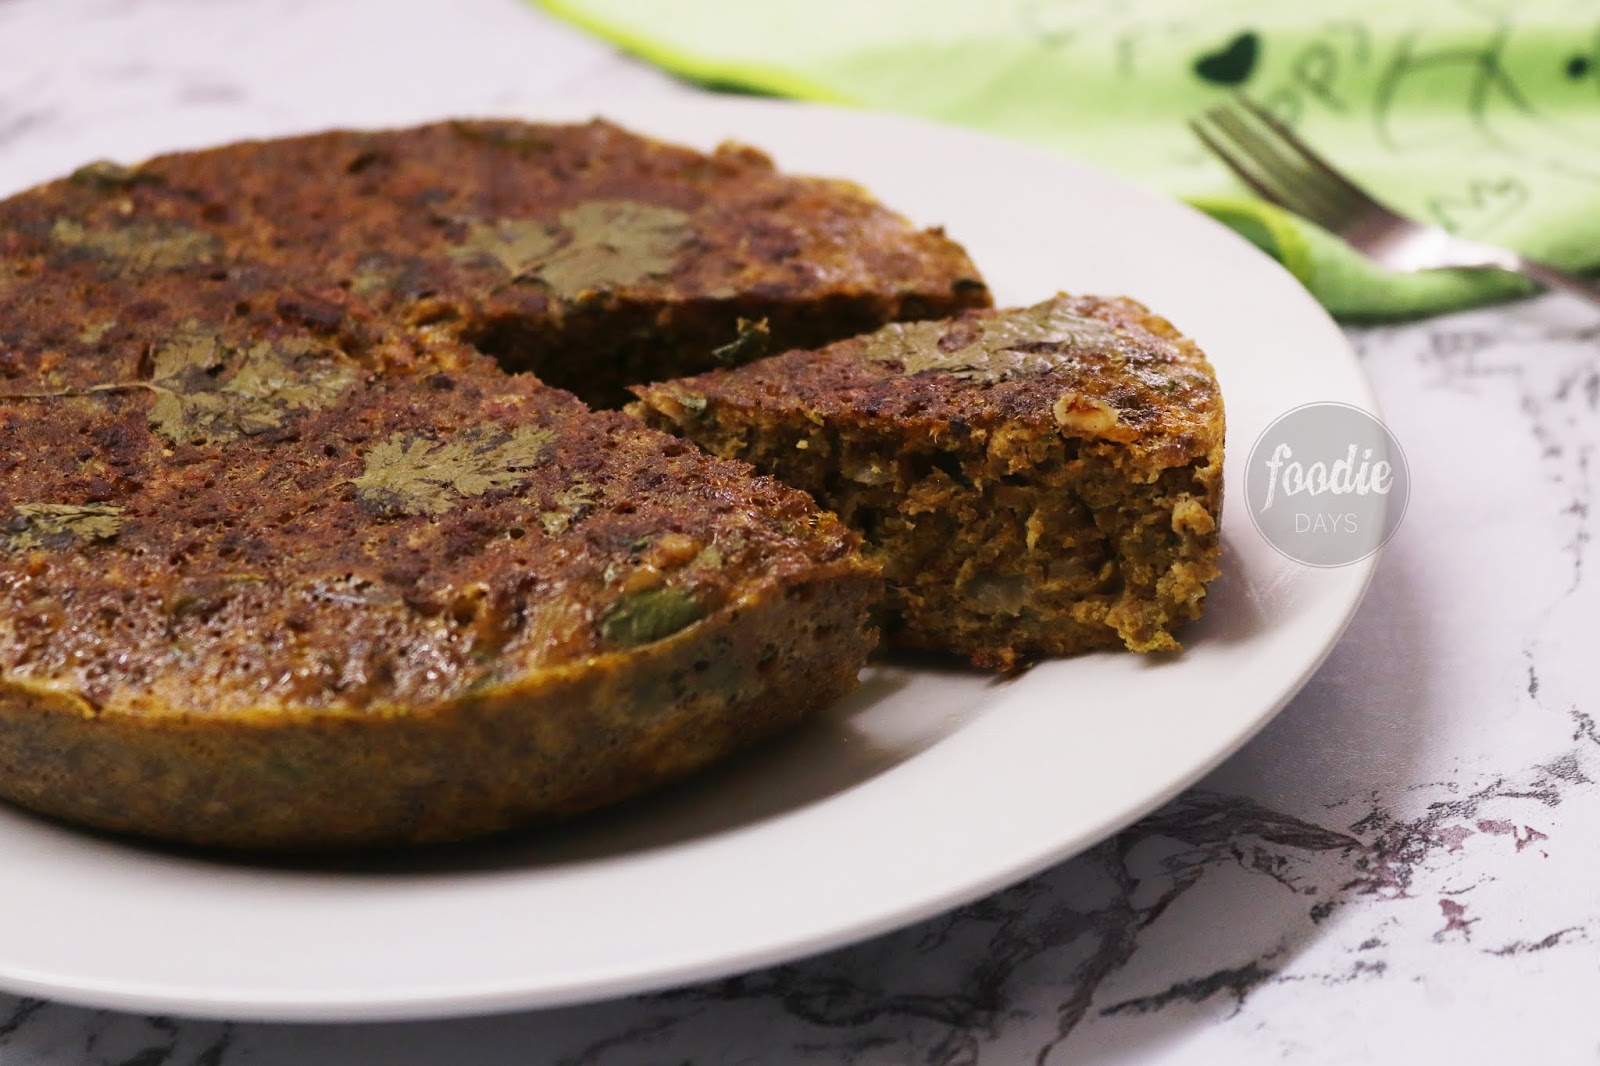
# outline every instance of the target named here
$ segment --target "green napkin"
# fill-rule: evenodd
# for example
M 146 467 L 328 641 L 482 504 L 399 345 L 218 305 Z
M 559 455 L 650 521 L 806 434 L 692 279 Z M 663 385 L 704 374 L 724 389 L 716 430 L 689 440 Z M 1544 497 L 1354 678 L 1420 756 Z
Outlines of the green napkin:
M 1412 216 L 1573 269 L 1600 267 L 1600 4 L 1592 0 L 737 0 L 537 0 L 550 10 L 678 74 L 709 84 L 924 115 L 1058 149 L 1200 206 L 1281 260 L 1335 315 L 1383 317 L 1444 311 L 1525 293 L 1533 287 L 1507 275 L 1441 271 L 1407 276 L 1382 274 L 1326 232 L 1252 198 L 1198 145 L 1184 120 L 1240 88 L 1295 125 L 1310 142 L 1380 197 Z

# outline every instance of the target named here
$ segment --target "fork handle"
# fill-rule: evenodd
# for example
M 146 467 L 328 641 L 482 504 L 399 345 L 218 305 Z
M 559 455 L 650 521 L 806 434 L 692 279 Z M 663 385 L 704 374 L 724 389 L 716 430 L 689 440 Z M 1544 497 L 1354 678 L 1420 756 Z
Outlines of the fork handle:
M 1570 293 L 1596 305 L 1600 305 L 1600 286 L 1591 280 L 1528 257 L 1518 255 L 1510 269 L 1534 280 L 1546 288 Z

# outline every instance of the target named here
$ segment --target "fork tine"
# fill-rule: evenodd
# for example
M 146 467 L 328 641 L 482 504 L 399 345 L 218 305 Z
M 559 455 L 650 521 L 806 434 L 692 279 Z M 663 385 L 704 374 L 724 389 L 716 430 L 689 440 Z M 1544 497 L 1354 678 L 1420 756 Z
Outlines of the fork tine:
M 1373 196 L 1330 165 L 1285 124 L 1270 112 L 1242 92 L 1234 92 L 1233 97 L 1235 102 L 1269 130 L 1278 136 L 1285 145 L 1297 153 L 1303 163 L 1314 171 L 1324 180 L 1339 189 L 1346 197 L 1359 202 L 1363 205 L 1374 204 L 1381 207 Z
M 1362 204 L 1349 201 L 1340 191 L 1319 181 L 1315 174 L 1298 165 L 1293 157 L 1280 149 L 1270 138 L 1261 135 L 1236 113 L 1225 108 L 1216 108 L 1206 114 L 1220 133 L 1229 138 L 1237 148 L 1253 161 L 1276 192 L 1270 199 L 1332 231 Z
M 1292 212 L 1310 217 L 1313 212 L 1320 216 L 1315 221 L 1322 225 L 1323 211 L 1290 194 L 1293 185 L 1259 172 L 1261 164 L 1253 154 L 1246 152 L 1244 145 L 1237 145 L 1231 134 L 1219 127 L 1214 134 L 1200 120 L 1189 120 L 1190 127 L 1203 144 L 1223 162 L 1231 172 L 1263 199 Z M 1218 111 L 1206 113 L 1205 118 L 1215 124 Z
M 1274 188 L 1269 186 L 1259 179 L 1245 160 L 1230 147 L 1212 135 L 1200 121 L 1191 118 L 1187 124 L 1200 141 L 1238 178 L 1262 198 L 1280 206 L 1286 206 Z
M 1444 229 L 1401 214 L 1374 198 L 1315 152 L 1286 125 L 1241 93 L 1235 93 L 1232 106 L 1215 107 L 1189 120 L 1188 125 L 1202 143 L 1240 179 L 1264 199 L 1306 217 L 1385 269 L 1408 273 L 1448 267 L 1473 270 L 1498 269 L 1519 273 L 1548 287 L 1566 289 L 1600 306 L 1600 288 L 1578 275 L 1571 274 L 1504 248 L 1455 237 Z

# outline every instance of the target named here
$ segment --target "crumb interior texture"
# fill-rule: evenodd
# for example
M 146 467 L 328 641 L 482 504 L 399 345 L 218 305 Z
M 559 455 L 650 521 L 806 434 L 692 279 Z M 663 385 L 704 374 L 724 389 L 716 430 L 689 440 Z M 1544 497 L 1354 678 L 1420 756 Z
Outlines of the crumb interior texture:
M 760 271 L 691 282 L 711 241 L 691 175 L 761 174 L 771 197 L 787 188 L 765 162 L 740 149 L 701 157 L 597 125 L 569 128 L 450 123 L 407 134 L 335 134 L 176 156 L 133 169 L 102 164 L 0 204 L 0 795 L 52 817 L 185 843 L 254 849 L 319 849 L 457 840 L 588 810 L 667 782 L 789 726 L 850 690 L 875 641 L 883 578 L 852 532 L 800 491 L 522 373 L 469 342 L 513 310 L 546 331 L 531 347 L 560 352 L 562 331 L 597 307 L 653 306 L 652 316 L 705 311 L 733 333 Z M 577 175 L 555 223 L 508 224 L 522 154 L 535 174 Z M 642 320 L 597 312 L 586 327 L 602 358 L 636 343 Z M 588 204 L 612 223 L 633 196 L 676 214 L 641 216 L 587 244 Z M 855 189 L 801 181 L 805 196 L 844 198 L 846 214 L 882 212 Z M 822 283 L 749 297 L 814 304 L 825 319 L 835 290 Z M 864 300 L 871 257 L 858 249 L 850 283 Z M 911 244 L 948 241 L 884 223 Z M 865 320 L 910 305 L 886 295 Z M 671 345 L 650 374 L 670 372 L 680 354 Z M 751 253 L 786 278 L 790 260 Z M 374 268 L 372 255 L 396 256 L 397 274 Z M 672 162 L 648 196 L 637 183 Z
M 1214 373 L 1201 351 L 1165 321 L 1129 299 L 1061 296 L 1028 308 L 969 312 L 946 321 L 897 324 L 817 350 L 793 351 L 743 367 L 639 388 L 633 411 L 652 425 L 687 437 L 717 456 L 740 459 L 808 493 L 861 534 L 889 583 L 885 638 L 899 647 L 954 652 L 979 665 L 1007 670 L 1031 659 L 1123 645 L 1140 653 L 1176 649 L 1175 628 L 1201 614 L 1207 584 L 1218 574 L 1224 412 Z

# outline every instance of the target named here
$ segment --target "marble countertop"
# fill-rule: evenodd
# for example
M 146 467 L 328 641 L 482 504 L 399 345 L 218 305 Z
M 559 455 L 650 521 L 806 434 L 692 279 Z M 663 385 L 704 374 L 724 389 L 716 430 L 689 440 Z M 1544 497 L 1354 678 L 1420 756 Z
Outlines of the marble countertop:
M 1595 504 L 1600 485 L 1600 312 L 1558 296 L 1412 324 L 1350 331 L 1414 472 L 1410 512 L 1382 559 L 1372 592 L 1328 662 L 1263 734 L 1183 797 L 1087 853 L 994 896 L 908 929 L 811 960 L 661 994 L 567 1009 L 452 1021 L 362 1025 L 270 1025 L 141 1017 L 0 995 L 0 1063 L 11 1066 L 317 1066 L 342 1062 L 632 1065 L 662 1063 L 897 1064 L 1351 1062 L 1572 1064 L 1600 1059 L 1600 1022 L 1592 1010 L 1600 953 L 1600 885 L 1592 871 L 1600 820 L 1600 694 L 1593 647 L 1600 632 Z M 275 122 L 327 94 L 419 99 L 464 112 L 567 94 L 692 92 L 511 0 L 250 0 L 0 0 L 0 179 L 8 189 L 70 168 L 84 132 L 101 133 L 112 156 L 119 130 L 177 108 L 220 141 L 257 122 Z

